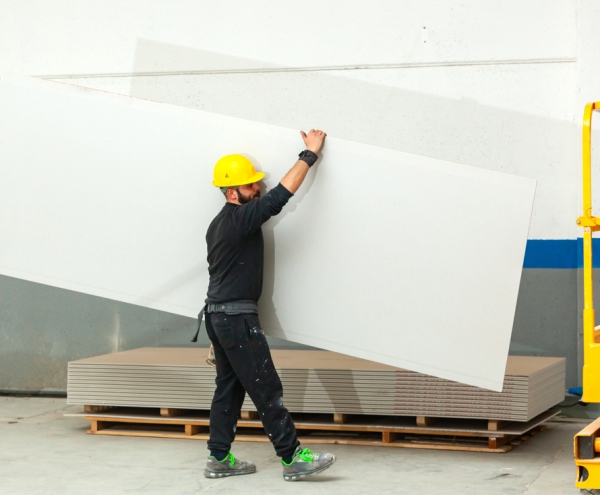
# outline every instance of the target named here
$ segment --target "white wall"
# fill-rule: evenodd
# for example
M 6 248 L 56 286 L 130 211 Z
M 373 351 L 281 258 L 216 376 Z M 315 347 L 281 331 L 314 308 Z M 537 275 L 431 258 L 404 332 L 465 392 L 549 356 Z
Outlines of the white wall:
M 135 43 L 139 37 L 279 64 L 296 66 L 464 60 L 488 60 L 574 57 L 576 53 L 576 3 L 571 0 L 560 0 L 549 3 L 542 0 L 511 1 L 493 0 L 468 0 L 460 2 L 404 0 L 376 0 L 368 3 L 343 0 L 309 0 L 300 4 L 273 0 L 245 2 L 239 0 L 162 2 L 158 0 L 108 1 L 100 3 L 69 1 L 3 1 L 1 45 L 6 49 L 1 58 L 2 64 L 24 73 L 65 73 L 126 72 L 133 68 Z M 427 44 L 422 41 L 423 26 L 428 30 Z
M 462 1 L 382 0 L 366 3 L 337 0 L 296 3 L 276 1 L 105 1 L 100 3 L 68 1 L 3 1 L 0 22 L 0 70 L 32 75 L 51 75 L 69 82 L 291 127 L 323 127 L 333 136 L 539 179 L 538 192 L 529 238 L 556 239 L 577 237 L 574 219 L 579 213 L 579 122 L 583 99 L 600 99 L 594 70 L 590 70 L 595 55 L 593 46 L 577 33 L 590 33 L 600 14 L 593 0 Z M 435 66 L 404 68 L 364 68 L 359 70 L 233 74 L 193 74 L 139 77 L 104 77 L 108 74 L 264 67 L 320 67 L 409 63 Z M 89 77 L 65 79 L 80 74 Z

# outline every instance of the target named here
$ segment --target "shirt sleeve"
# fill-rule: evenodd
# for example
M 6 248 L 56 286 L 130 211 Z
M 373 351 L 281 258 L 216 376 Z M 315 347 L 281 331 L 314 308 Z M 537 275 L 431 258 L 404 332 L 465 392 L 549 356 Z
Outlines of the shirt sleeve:
M 249 202 L 236 208 L 233 217 L 236 224 L 242 231 L 244 235 L 252 235 L 270 218 L 280 213 L 283 207 L 294 194 L 289 191 L 280 183 L 261 198 Z

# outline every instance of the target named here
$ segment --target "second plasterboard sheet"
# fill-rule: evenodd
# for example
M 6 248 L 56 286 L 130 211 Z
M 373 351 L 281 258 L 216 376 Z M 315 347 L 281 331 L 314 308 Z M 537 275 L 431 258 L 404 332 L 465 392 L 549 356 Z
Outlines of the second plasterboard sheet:
M 322 162 L 314 167 L 301 189 L 280 214 L 265 225 L 265 276 L 260 316 L 266 333 L 290 340 L 494 390 L 501 390 L 535 188 L 535 181 L 327 137 Z M 211 184 L 213 165 L 220 156 L 234 152 L 247 154 L 267 174 L 266 185 L 273 188 L 294 162 L 303 145 L 298 131 L 25 77 L 3 75 L 0 84 L 0 230 L 0 273 L 12 276 L 193 317 L 203 305 L 208 279 L 204 236 L 209 223 L 223 205 L 223 196 Z

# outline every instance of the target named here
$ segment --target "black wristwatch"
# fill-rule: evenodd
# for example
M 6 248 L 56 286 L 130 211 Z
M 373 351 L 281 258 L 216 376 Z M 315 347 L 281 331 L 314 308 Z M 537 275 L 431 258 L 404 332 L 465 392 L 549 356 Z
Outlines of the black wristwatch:
M 310 168 L 317 160 L 319 156 L 313 152 L 309 150 L 304 150 L 298 155 L 300 160 L 305 161 Z

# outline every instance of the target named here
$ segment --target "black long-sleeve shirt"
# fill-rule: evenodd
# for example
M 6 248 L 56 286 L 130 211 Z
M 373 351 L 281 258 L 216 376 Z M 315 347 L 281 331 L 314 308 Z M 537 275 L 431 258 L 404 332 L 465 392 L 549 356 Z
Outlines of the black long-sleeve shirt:
M 261 227 L 269 218 L 278 214 L 293 195 L 283 185 L 279 184 L 262 197 L 242 205 L 227 203 L 211 223 L 206 234 L 210 280 L 205 303 L 210 304 L 244 300 L 258 302 L 262 291 L 264 258 L 264 242 Z

